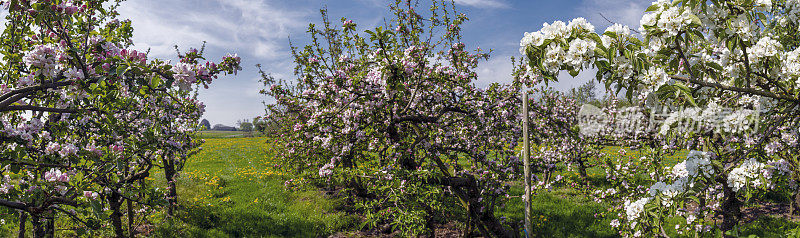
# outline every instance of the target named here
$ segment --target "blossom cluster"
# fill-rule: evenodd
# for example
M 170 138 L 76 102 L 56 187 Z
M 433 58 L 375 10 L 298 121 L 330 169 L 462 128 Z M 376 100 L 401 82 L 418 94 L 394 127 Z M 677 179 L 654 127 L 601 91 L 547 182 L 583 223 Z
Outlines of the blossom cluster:
M 682 194 L 686 193 L 687 189 L 694 188 L 695 178 L 712 176 L 715 172 L 711 164 L 710 158 L 711 154 L 707 152 L 695 151 L 690 151 L 686 159 L 682 162 L 674 166 L 671 171 L 672 183 L 668 183 L 660 181 L 652 185 L 648 190 L 650 196 L 640 199 L 633 203 L 626 202 L 625 207 L 626 215 L 629 220 L 634 220 L 638 218 L 643 210 L 644 205 L 653 199 L 652 198 L 658 196 L 661 198 L 661 205 L 669 206 L 673 203 L 672 199 L 678 198 Z
M 782 159 L 769 162 L 770 163 L 762 163 L 755 159 L 751 158 L 741 163 L 739 166 L 731 170 L 727 177 L 728 184 L 734 191 L 738 191 L 744 188 L 774 188 L 775 185 L 773 181 L 775 177 L 787 175 L 791 173 L 791 166 L 788 161 Z

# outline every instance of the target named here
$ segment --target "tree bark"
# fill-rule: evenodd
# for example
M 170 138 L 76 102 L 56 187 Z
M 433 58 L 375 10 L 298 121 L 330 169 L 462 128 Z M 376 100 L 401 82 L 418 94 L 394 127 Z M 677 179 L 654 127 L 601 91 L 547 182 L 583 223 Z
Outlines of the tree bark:
M 112 211 L 110 217 L 116 238 L 124 238 L 124 232 L 122 222 L 122 214 L 120 210 L 122 203 L 120 194 L 115 191 L 111 193 L 108 199 L 110 208 Z
M 794 192 L 795 196 L 794 200 L 792 203 L 794 208 L 793 211 L 789 211 L 792 212 L 789 214 L 794 215 L 800 215 L 800 191 L 796 190 Z
M 33 217 L 32 215 L 33 234 L 33 238 L 43 238 L 48 237 L 47 227 L 45 219 L 42 218 L 38 215 L 34 215 Z
M 429 231 L 428 237 L 431 238 L 435 238 L 436 229 L 435 225 L 434 212 L 432 208 L 426 204 L 423 204 L 427 213 L 428 213 L 426 217 L 426 225 L 428 228 L 428 233 Z
M 471 234 L 473 230 L 472 221 L 472 216 L 469 215 L 470 213 L 470 211 L 469 206 L 466 206 L 467 214 L 468 214 L 466 217 L 466 222 L 465 227 L 463 233 L 463 238 L 467 238 L 471 237 Z
M 588 178 L 587 167 L 586 169 L 585 163 L 582 159 L 578 159 L 576 160 L 578 167 L 579 173 L 582 179 L 587 180 Z
M 134 216 L 133 209 L 133 205 L 131 200 L 127 200 L 127 207 L 128 225 L 129 237 L 133 238 L 135 235 L 135 231 L 133 228 Z
M 25 228 L 28 215 L 27 212 L 21 211 L 20 210 L 19 227 L 18 234 L 18 238 L 24 238 L 25 236 L 26 228 Z
M 727 181 L 723 181 L 723 201 L 721 205 L 722 212 L 723 218 L 721 226 L 721 230 L 724 232 L 733 229 L 738 223 L 741 217 L 741 207 L 742 203 L 736 197 L 736 193 L 728 186 Z
M 47 237 L 55 237 L 55 230 L 56 214 L 55 212 L 51 212 L 49 219 L 46 220 L 46 227 Z
M 167 199 L 168 203 L 168 208 L 167 212 L 170 217 L 174 216 L 174 211 L 177 204 L 177 194 L 176 183 L 174 177 L 176 172 L 175 169 L 175 164 L 173 159 L 163 158 L 165 176 L 168 186 L 168 195 Z
M 483 210 L 481 207 L 481 203 L 477 201 L 477 198 L 481 198 L 480 193 L 476 186 L 474 178 L 468 177 L 463 179 L 465 179 L 469 181 L 464 189 L 455 187 L 456 195 L 466 202 L 466 207 L 468 212 L 467 216 L 472 216 L 472 219 L 477 223 L 476 226 L 486 237 L 513 237 L 495 217 L 493 208 L 486 204 L 483 205 Z

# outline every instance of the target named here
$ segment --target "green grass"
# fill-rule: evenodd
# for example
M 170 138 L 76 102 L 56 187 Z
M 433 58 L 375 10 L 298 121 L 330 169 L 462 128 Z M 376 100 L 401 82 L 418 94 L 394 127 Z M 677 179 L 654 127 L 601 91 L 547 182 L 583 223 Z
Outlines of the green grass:
M 559 189 L 551 191 L 542 191 L 531 196 L 531 213 L 532 237 L 618 237 L 617 233 L 608 225 L 613 218 L 606 218 L 594 215 L 602 213 L 609 205 L 596 203 L 571 189 Z M 516 198 L 508 202 L 502 207 L 496 211 L 496 215 L 515 221 L 524 221 L 524 205 L 521 198 Z M 523 194 L 522 186 L 514 186 L 510 192 L 513 196 L 519 196 Z
M 235 133 L 212 132 L 217 138 L 208 138 L 202 152 L 192 157 L 188 162 L 178 182 L 180 210 L 174 223 L 167 223 L 160 225 L 155 235 L 161 237 L 321 237 L 340 231 L 353 231 L 358 229 L 358 218 L 341 211 L 343 206 L 339 200 L 327 196 L 313 189 L 301 191 L 286 190 L 283 184 L 286 178 L 274 165 L 275 155 L 270 148 L 270 139 L 261 137 L 253 138 L 224 138 Z M 615 218 L 601 215 L 610 208 L 608 204 L 595 202 L 575 189 L 557 188 L 551 191 L 540 191 L 532 197 L 532 209 L 533 237 L 620 237 L 608 224 Z M 740 225 L 742 235 L 756 235 L 760 237 L 780 237 L 797 227 L 797 223 L 782 218 L 762 217 L 753 222 Z M 510 191 L 512 198 L 496 210 L 496 215 L 510 221 L 523 221 L 522 186 L 515 182 Z M 684 159 L 685 151 L 666 158 L 665 164 L 672 165 Z M 605 174 L 598 168 L 593 168 L 589 170 L 590 179 L 601 181 Z M 617 148 L 609 148 L 604 151 L 611 156 L 617 156 Z M 669 221 L 668 228 L 684 221 Z M 667 228 L 667 232 L 674 237 L 680 237 L 671 229 Z M 636 157 L 636 151 L 629 151 L 629 156 Z M 574 178 L 577 174 L 564 174 Z
M 326 235 L 352 225 L 355 219 L 336 210 L 342 204 L 337 200 L 331 199 L 317 191 L 292 191 L 284 188 L 285 176 L 274 169 L 273 161 L 274 155 L 269 148 L 269 139 L 261 137 L 251 138 L 208 139 L 202 152 L 192 157 L 186 165 L 183 173 L 178 181 L 180 211 L 176 214 L 178 223 L 162 225 L 157 232 L 157 236 L 168 237 L 313 237 Z

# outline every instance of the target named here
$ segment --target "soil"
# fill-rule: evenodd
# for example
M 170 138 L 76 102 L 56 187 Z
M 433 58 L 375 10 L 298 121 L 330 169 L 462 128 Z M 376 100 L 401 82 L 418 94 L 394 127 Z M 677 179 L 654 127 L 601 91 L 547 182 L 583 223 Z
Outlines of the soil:
M 401 233 L 397 232 L 391 232 L 391 226 L 384 226 L 378 228 L 372 229 L 365 231 L 355 231 L 341 232 L 333 234 L 328 238 L 352 238 L 356 237 L 375 238 L 379 238 L 402 237 Z M 435 237 L 440 238 L 462 237 L 462 229 L 459 229 L 455 223 L 451 221 L 451 223 L 441 225 L 437 225 L 435 232 Z
M 755 207 L 748 207 L 742 209 L 743 219 L 744 222 L 751 222 L 763 216 L 772 216 L 774 217 L 783 218 L 794 221 L 800 221 L 800 216 L 796 215 L 789 215 L 789 205 L 784 203 L 780 203 L 762 202 L 759 206 Z

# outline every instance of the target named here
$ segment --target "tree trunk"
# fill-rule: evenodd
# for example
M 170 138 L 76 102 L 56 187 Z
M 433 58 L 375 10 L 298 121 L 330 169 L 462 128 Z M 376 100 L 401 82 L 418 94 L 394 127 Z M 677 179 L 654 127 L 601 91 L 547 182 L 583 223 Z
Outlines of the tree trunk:
M 127 207 L 128 225 L 129 237 L 133 238 L 135 235 L 135 230 L 133 229 L 134 215 L 133 209 L 133 205 L 131 200 L 127 200 Z
M 33 233 L 33 237 L 36 238 L 43 238 L 48 237 L 47 227 L 46 220 L 37 215 L 32 216 Z
M 496 236 L 497 237 L 509 238 L 514 237 L 505 228 L 496 218 L 493 213 L 484 213 L 483 217 L 482 217 L 485 224 L 492 234 Z
M 423 203 L 421 204 L 424 208 L 427 215 L 425 216 L 428 233 L 427 237 L 431 238 L 435 238 L 436 227 L 435 226 L 435 216 L 433 208 L 427 204 Z
M 791 216 L 795 214 L 795 210 L 798 208 L 796 206 L 798 202 L 797 197 L 799 193 L 797 192 L 799 191 L 795 191 L 791 193 L 794 196 L 790 196 L 789 208 L 788 215 Z
M 174 160 L 170 158 L 171 159 L 163 158 L 165 176 L 168 186 L 168 195 L 167 199 L 168 203 L 168 208 L 167 213 L 170 217 L 174 216 L 174 211 L 177 204 L 177 196 L 176 183 L 174 177 L 176 172 L 175 169 L 175 165 Z
M 115 191 L 109 196 L 109 205 L 112 212 L 110 217 L 116 238 L 121 238 L 125 237 L 122 222 L 122 214 L 120 210 L 122 203 L 120 194 Z
M 463 234 L 463 238 L 467 238 L 471 237 L 471 234 L 473 230 L 472 221 L 472 216 L 469 215 L 470 213 L 469 207 L 467 205 L 466 208 L 467 211 L 466 211 L 468 215 L 466 217 L 466 222 Z
M 51 212 L 51 215 L 48 220 L 47 218 L 46 224 L 46 228 L 47 236 L 50 237 L 55 237 L 55 230 L 56 214 L 55 212 Z
M 463 201 L 466 201 L 468 216 L 473 216 L 474 221 L 477 222 L 476 227 L 487 237 L 513 237 L 496 218 L 494 215 L 493 208 L 488 206 L 484 207 L 484 211 L 481 211 L 481 203 L 476 200 L 480 197 L 480 193 L 475 186 L 473 177 L 469 179 L 472 185 L 464 190 L 460 189 L 454 189 L 457 191 L 456 195 L 460 196 Z
M 795 189 L 794 194 L 795 194 L 794 201 L 790 203 L 793 204 L 794 209 L 792 210 L 790 214 L 793 215 L 800 215 L 800 191 L 796 190 Z
M 727 180 L 723 184 L 723 201 L 721 207 L 723 218 L 721 228 L 723 232 L 728 231 L 734 228 L 738 223 L 741 217 L 741 207 L 742 203 L 736 197 L 736 193 L 732 189 L 728 187 Z
M 21 211 L 20 210 L 19 227 L 18 234 L 18 238 L 24 238 L 25 236 L 26 228 L 25 228 L 28 215 L 27 212 Z
M 588 178 L 587 169 L 583 160 L 581 159 L 577 159 L 576 163 L 578 166 L 578 170 L 580 175 L 583 180 L 587 180 Z
M 510 222 L 511 227 L 511 231 L 513 236 L 511 237 L 516 238 L 520 238 L 519 223 L 515 222 L 511 223 Z

